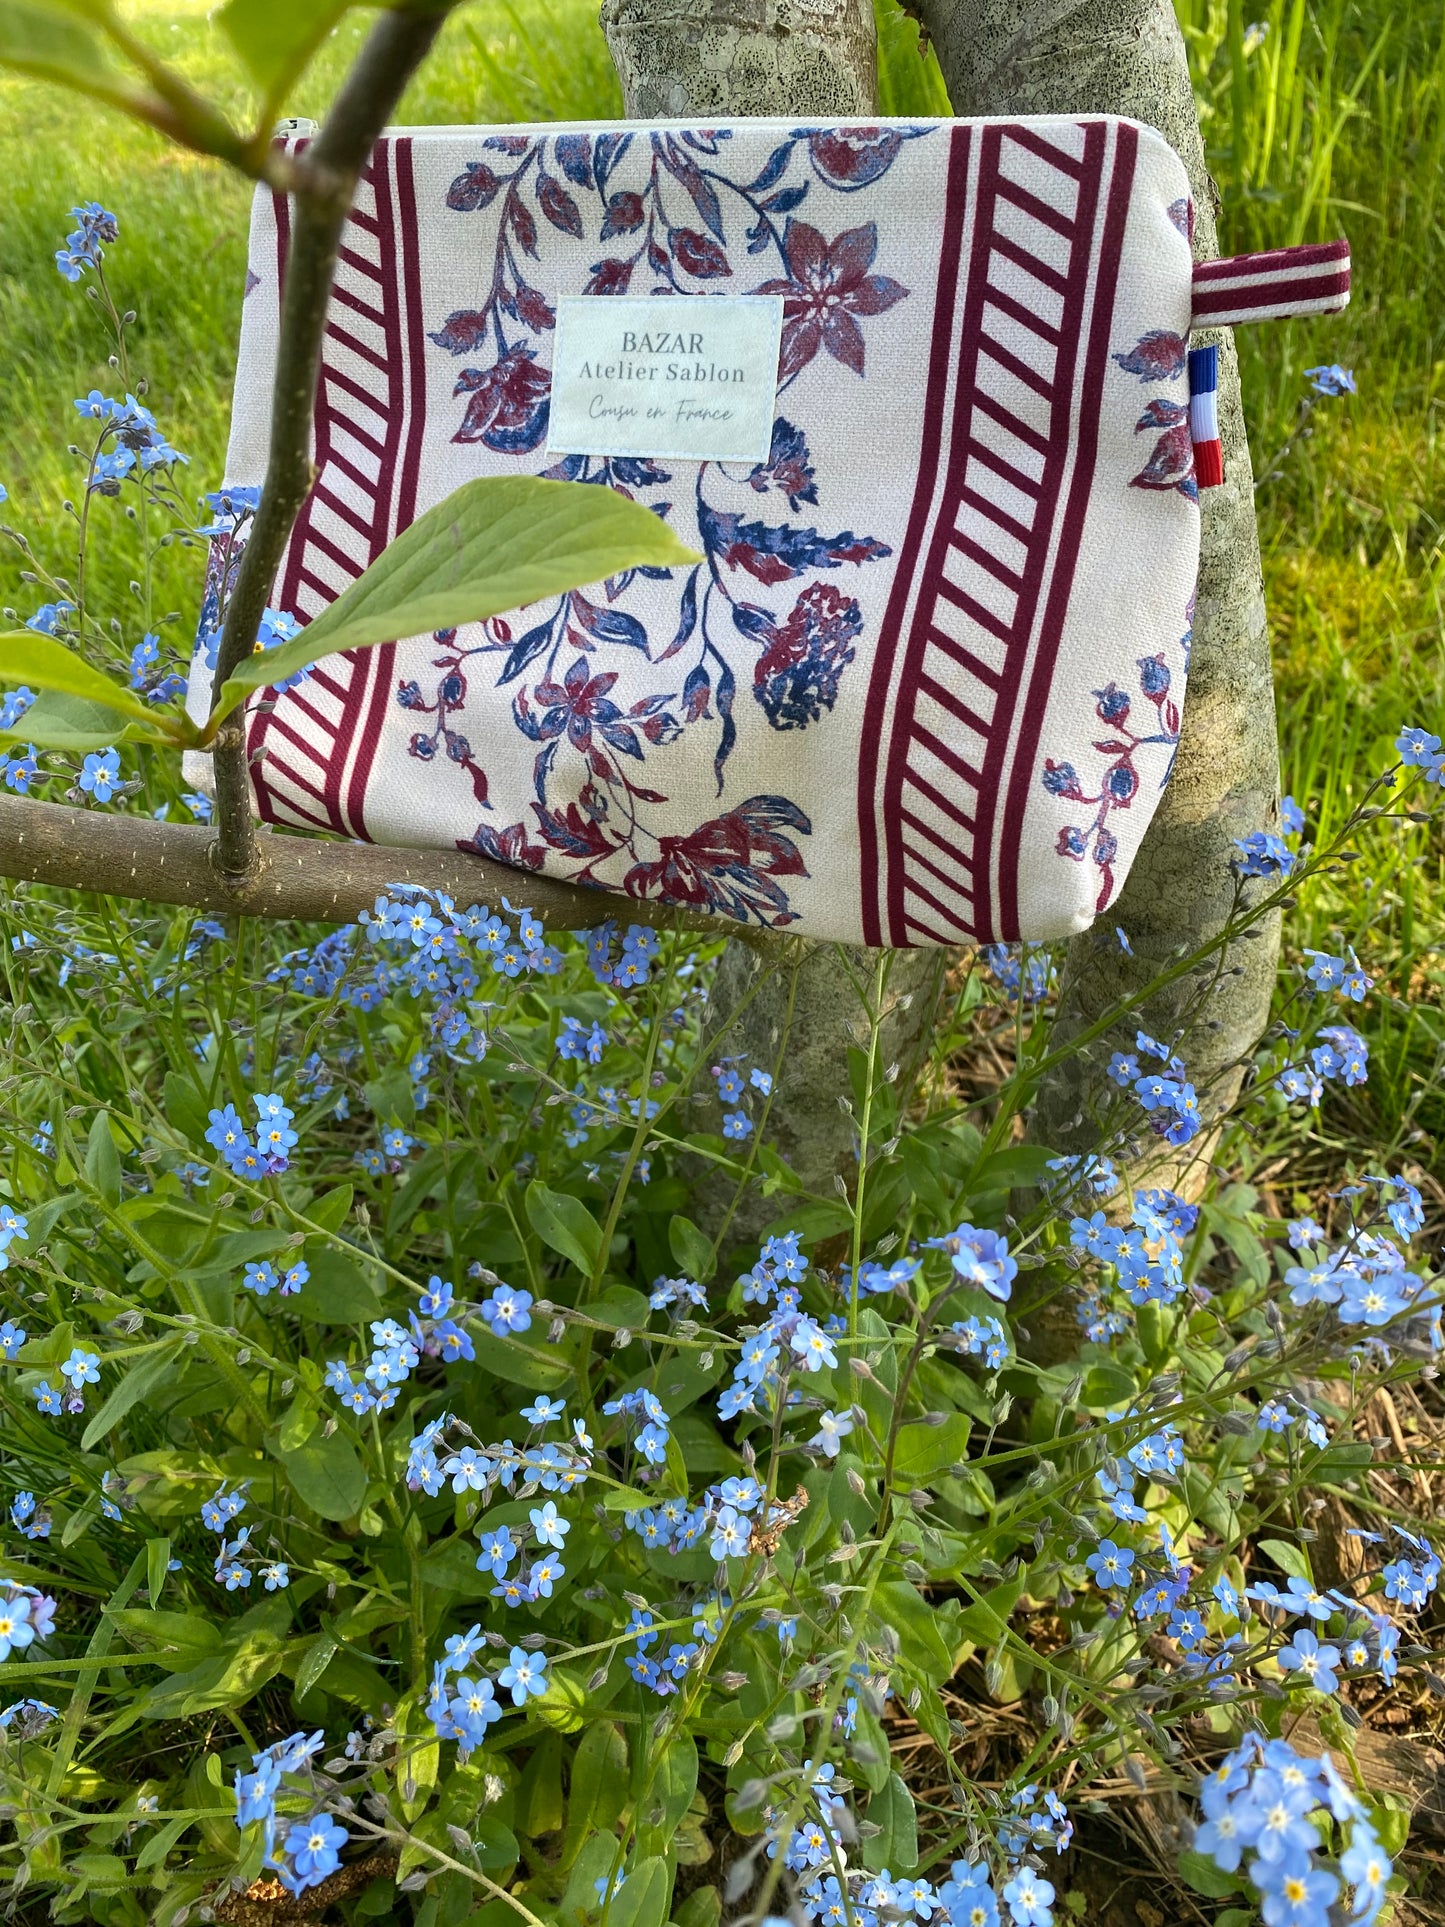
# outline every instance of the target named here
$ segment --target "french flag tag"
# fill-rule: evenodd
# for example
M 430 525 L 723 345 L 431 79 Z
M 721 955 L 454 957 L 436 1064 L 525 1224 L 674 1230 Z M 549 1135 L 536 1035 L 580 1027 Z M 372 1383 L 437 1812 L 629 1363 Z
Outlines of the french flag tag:
M 1211 345 L 1188 350 L 1188 367 L 1190 402 L 1190 427 L 1197 487 L 1202 489 L 1223 485 L 1224 471 L 1217 412 L 1218 347 Z

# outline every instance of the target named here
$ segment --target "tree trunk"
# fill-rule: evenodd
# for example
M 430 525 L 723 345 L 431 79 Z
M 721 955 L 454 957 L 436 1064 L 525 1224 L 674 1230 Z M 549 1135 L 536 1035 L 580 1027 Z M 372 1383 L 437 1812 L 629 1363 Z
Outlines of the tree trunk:
M 693 115 L 833 117 L 871 113 L 877 106 L 876 40 L 871 0 L 603 0 L 601 22 L 623 89 L 626 111 L 634 118 L 675 118 Z M 837 1101 L 849 1094 L 847 1057 L 851 1028 L 867 1022 L 857 986 L 873 987 L 879 952 L 821 944 L 734 941 L 728 944 L 712 990 L 711 1027 L 718 1050 L 779 1071 L 767 1136 L 811 1190 L 831 1194 L 837 1175 L 852 1183 L 855 1123 Z M 888 969 L 887 1016 L 877 1048 L 880 1067 L 898 1062 L 905 1088 L 929 1040 L 943 974 L 944 952 L 896 952 Z M 740 1201 L 730 1229 L 740 1237 L 752 1236 L 781 1203 L 760 1198 L 755 1187 Z M 696 1208 L 712 1227 L 733 1203 L 733 1189 L 704 1183 Z
M 1232 335 L 1225 329 L 1196 337 L 1219 342 L 1219 413 L 1227 482 L 1201 497 L 1202 551 L 1182 735 L 1171 780 L 1116 907 L 1068 950 L 1055 1042 L 1062 1043 L 1143 984 L 1170 959 L 1219 935 L 1235 899 L 1234 839 L 1277 826 L 1278 756 L 1271 670 L 1252 476 Z M 1217 254 L 1215 189 L 1207 173 L 1185 49 L 1169 0 L 917 0 L 916 10 L 932 38 L 956 114 L 1107 113 L 1133 117 L 1159 130 L 1185 163 L 1195 203 L 1195 257 Z M 1149 1001 L 1124 1027 L 1130 1039 L 1138 1026 L 1178 1045 L 1209 1113 L 1219 1114 L 1239 1091 L 1240 1065 L 1267 1025 L 1278 954 L 1277 918 L 1255 940 L 1232 945 L 1215 988 L 1204 1000 L 1187 983 Z M 1040 1089 L 1034 1135 L 1061 1151 L 1086 1149 L 1095 1138 L 1112 1038 L 1064 1064 Z M 1123 953 L 1114 926 L 1125 930 L 1135 955 Z

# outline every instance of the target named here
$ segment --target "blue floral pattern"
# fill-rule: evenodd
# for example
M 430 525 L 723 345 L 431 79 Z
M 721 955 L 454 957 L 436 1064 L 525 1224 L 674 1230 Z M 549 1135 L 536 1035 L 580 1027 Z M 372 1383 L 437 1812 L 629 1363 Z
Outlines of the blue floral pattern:
M 465 847 L 530 869 L 560 858 L 567 876 L 780 927 L 796 920 L 781 879 L 807 877 L 797 839 L 812 833 L 807 815 L 787 796 L 763 793 L 733 803 L 686 835 L 652 833 L 651 813 L 670 801 L 651 765 L 684 737 L 705 730 L 718 801 L 727 804 L 728 762 L 737 741 L 738 637 L 756 647 L 750 695 L 770 727 L 783 732 L 816 726 L 833 708 L 865 627 L 845 577 L 892 553 L 871 534 L 818 528 L 819 491 L 805 431 L 788 411 L 777 414 L 765 462 L 689 464 L 685 480 L 652 458 L 564 456 L 545 476 L 614 488 L 672 518 L 681 488 L 691 495 L 683 533 L 705 556 L 692 570 L 639 569 L 529 609 L 525 627 L 503 617 L 466 632 L 438 632 L 434 680 L 403 679 L 395 700 L 417 720 L 408 752 L 422 762 L 443 756 L 468 774 L 480 808 L 490 810 L 484 749 L 462 727 L 470 680 L 484 674 L 510 694 L 511 725 L 533 746 L 531 822 L 482 822 Z M 820 354 L 864 377 L 868 332 L 909 290 L 876 268 L 877 225 L 799 218 L 804 203 L 860 191 L 884 175 L 905 143 L 929 128 L 799 129 L 786 134 L 750 180 L 731 178 L 727 132 L 494 134 L 447 190 L 447 207 L 466 217 L 490 209 L 490 268 L 481 307 L 451 312 L 429 338 L 463 363 L 453 393 L 465 402 L 452 439 L 523 459 L 545 442 L 551 383 L 544 352 L 556 311 L 539 284 L 542 226 L 591 255 L 584 292 L 601 295 L 730 292 L 783 296 L 780 398 Z M 615 695 L 621 665 L 641 661 L 658 666 L 654 688 L 624 706 Z M 644 621 L 634 590 L 639 583 L 676 585 L 664 625 L 651 588 Z
M 1093 780 L 1097 787 L 1089 791 L 1072 763 L 1047 757 L 1040 781 L 1045 790 L 1060 801 L 1080 805 L 1092 813 L 1083 824 L 1069 824 L 1059 830 L 1055 847 L 1059 855 L 1081 864 L 1091 859 L 1101 875 L 1095 913 L 1100 914 L 1114 897 L 1118 839 L 1109 823 L 1116 812 L 1130 809 L 1143 784 L 1136 759 L 1142 750 L 1162 747 L 1168 751 L 1158 785 L 1162 791 L 1171 773 L 1180 733 L 1180 707 L 1173 693 L 1174 675 L 1163 651 L 1137 660 L 1138 688 L 1136 697 L 1113 682 L 1095 693 L 1095 718 L 1108 732 L 1091 745 L 1106 762 Z M 1186 614 L 1189 625 L 1180 641 L 1181 671 L 1187 674 L 1195 603 L 1191 596 Z M 1142 727 L 1136 703 L 1144 704 Z

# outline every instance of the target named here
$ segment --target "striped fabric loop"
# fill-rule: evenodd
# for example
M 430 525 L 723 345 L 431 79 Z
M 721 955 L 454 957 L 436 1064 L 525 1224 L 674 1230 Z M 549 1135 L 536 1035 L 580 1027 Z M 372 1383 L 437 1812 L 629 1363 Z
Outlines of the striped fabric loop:
M 1218 352 L 1215 345 L 1191 349 L 1188 355 L 1188 373 L 1190 396 L 1190 427 L 1196 485 L 1200 490 L 1221 486 L 1224 480 L 1223 454 L 1219 433 L 1217 411 Z
M 1350 249 L 1344 239 L 1326 244 L 1290 247 L 1196 263 L 1192 274 L 1192 327 L 1199 328 L 1337 312 L 1348 306 L 1350 290 Z

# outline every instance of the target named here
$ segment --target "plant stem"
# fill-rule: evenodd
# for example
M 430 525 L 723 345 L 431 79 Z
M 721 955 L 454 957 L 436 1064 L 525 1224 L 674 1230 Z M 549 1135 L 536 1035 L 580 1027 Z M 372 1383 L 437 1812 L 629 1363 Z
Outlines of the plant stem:
M 444 6 L 431 13 L 385 12 L 379 20 L 336 99 L 325 126 L 296 172 L 296 202 L 292 242 L 283 296 L 273 395 L 267 470 L 259 504 L 225 615 L 214 685 L 217 691 L 253 650 L 276 573 L 297 516 L 312 485 L 311 420 L 330 295 L 342 233 L 362 166 L 415 69 L 429 50 L 447 13 Z M 219 729 L 213 744 L 218 826 L 212 861 L 224 880 L 242 888 L 258 876 L 262 860 L 252 821 L 243 711 L 237 710 Z

